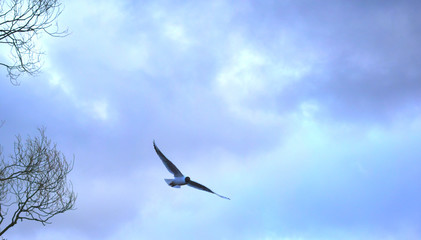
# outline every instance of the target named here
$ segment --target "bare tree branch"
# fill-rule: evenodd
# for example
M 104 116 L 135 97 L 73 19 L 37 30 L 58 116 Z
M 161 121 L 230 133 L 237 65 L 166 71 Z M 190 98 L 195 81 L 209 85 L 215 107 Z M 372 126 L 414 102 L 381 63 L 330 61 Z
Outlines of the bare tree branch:
M 0 237 L 20 220 L 27 220 L 40 222 L 44 225 L 50 223 L 49 220 L 56 215 L 74 209 L 76 198 L 71 182 L 67 180 L 67 176 L 71 171 L 73 167 L 73 161 L 68 162 L 65 157 L 45 135 L 45 128 L 39 129 L 40 135 L 33 138 L 29 137 L 24 143 L 19 135 L 14 145 L 14 152 L 10 157 L 10 161 L 5 161 L 0 148 Z M 8 216 L 8 212 L 13 212 L 13 216 Z
M 0 44 L 4 44 L 9 46 L 13 63 L 0 63 L 0 65 L 6 67 L 10 81 L 15 85 L 19 84 L 17 78 L 23 73 L 27 73 L 31 75 L 35 74 L 40 70 L 41 64 L 40 57 L 43 53 L 37 46 L 37 41 L 40 35 L 44 33 L 54 37 L 63 37 L 67 35 L 67 30 L 60 31 L 56 20 L 63 10 L 59 0 L 0 0 Z

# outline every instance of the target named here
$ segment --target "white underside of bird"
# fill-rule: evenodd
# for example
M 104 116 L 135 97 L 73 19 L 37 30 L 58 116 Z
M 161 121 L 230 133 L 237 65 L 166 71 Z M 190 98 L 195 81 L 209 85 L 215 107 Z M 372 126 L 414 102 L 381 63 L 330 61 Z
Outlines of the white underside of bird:
M 214 192 L 205 186 L 191 180 L 190 177 L 184 176 L 178 168 L 169 160 L 165 157 L 156 145 L 154 140 L 153 145 L 155 150 L 157 154 L 162 161 L 167 170 L 174 175 L 174 179 L 164 179 L 166 183 L 170 186 L 175 188 L 179 188 L 183 185 L 187 185 L 194 188 L 212 193 L 222 198 L 230 200 L 230 198 L 220 195 Z

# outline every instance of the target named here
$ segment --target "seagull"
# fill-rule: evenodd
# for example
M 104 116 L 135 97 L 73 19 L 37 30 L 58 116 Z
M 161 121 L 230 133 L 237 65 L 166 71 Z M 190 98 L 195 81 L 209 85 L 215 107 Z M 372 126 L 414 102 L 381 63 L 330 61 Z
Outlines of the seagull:
M 157 154 L 164 164 L 168 171 L 174 175 L 174 179 L 164 179 L 167 184 L 172 187 L 179 188 L 183 185 L 187 185 L 194 188 L 212 193 L 222 198 L 230 200 L 230 198 L 220 195 L 214 192 L 208 188 L 198 183 L 193 181 L 187 176 L 185 177 L 180 171 L 171 161 L 166 158 L 156 145 L 154 140 L 153 145 L 155 150 Z

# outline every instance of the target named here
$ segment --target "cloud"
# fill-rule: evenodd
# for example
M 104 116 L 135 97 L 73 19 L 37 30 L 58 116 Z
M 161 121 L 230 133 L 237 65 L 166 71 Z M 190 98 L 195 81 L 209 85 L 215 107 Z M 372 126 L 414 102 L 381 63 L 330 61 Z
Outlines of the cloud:
M 416 184 L 420 169 L 417 159 L 421 118 L 418 105 L 420 93 L 418 62 L 419 58 L 419 19 L 414 6 L 406 2 L 366 2 L 338 3 L 331 0 L 322 5 L 305 1 L 261 2 L 247 1 L 234 4 L 228 2 L 108 1 L 91 3 L 76 1 L 67 3 L 60 21 L 71 29 L 72 34 L 62 39 L 43 39 L 47 53 L 45 71 L 36 78 L 26 78 L 18 88 L 1 83 L 0 108 L 6 123 L 0 130 L 3 148 L 11 152 L 14 133 L 31 134 L 37 126 L 46 125 L 48 134 L 69 157 L 75 154 L 75 166 L 71 178 L 79 195 L 77 210 L 59 216 L 45 229 L 29 224 L 20 225 L 8 238 L 25 239 L 30 235 L 38 239 L 67 238 L 100 239 L 187 239 L 414 239 L 420 236 L 419 195 Z M 210 194 L 185 187 L 178 189 L 170 189 L 162 179 L 170 176 L 152 149 L 153 138 L 168 157 L 193 178 L 232 200 L 226 201 Z
M 300 10 L 309 14 L 303 15 L 303 30 L 298 33 L 305 45 L 325 49 L 324 53 L 318 62 L 319 70 L 306 76 L 304 80 L 291 85 L 289 89 L 294 94 L 284 96 L 280 93 L 279 102 L 286 98 L 287 102 L 298 105 L 302 99 L 309 99 L 317 102 L 331 119 L 346 121 L 386 123 L 394 120 L 401 114 L 419 114 L 419 110 L 413 103 L 419 101 L 421 87 L 416 79 L 420 76 L 420 72 L 416 68 L 419 56 L 419 47 L 413 44 L 419 37 L 417 33 L 420 26 L 412 10 L 413 6 L 406 3 L 366 7 L 359 4 L 344 5 L 332 4 L 321 12 L 310 10 L 306 7 Z M 322 13 L 326 13 L 324 17 L 318 18 Z M 390 23 L 391 16 L 396 20 Z
M 363 5 L 358 2 L 347 4 L 332 2 L 317 6 L 307 3 L 300 3 L 274 3 L 254 5 L 241 15 L 242 25 L 241 37 L 247 40 L 248 45 L 253 46 L 255 52 L 266 60 L 265 64 L 256 64 L 244 71 L 245 75 L 238 75 L 243 82 L 242 87 L 248 86 L 244 80 L 256 76 L 252 69 L 259 68 L 260 74 L 258 83 L 262 86 L 265 82 L 271 87 L 264 87 L 264 93 L 258 92 L 259 86 L 249 93 L 249 101 L 257 102 L 256 106 L 267 108 L 283 114 L 293 111 L 297 111 L 303 102 L 312 102 L 320 107 L 319 118 L 327 117 L 331 120 L 368 124 L 379 123 L 388 124 L 402 114 L 413 116 L 419 114 L 419 109 L 414 103 L 419 101 L 420 86 L 416 80 L 421 73 L 417 70 L 420 47 L 414 43 L 418 42 L 419 21 L 411 3 L 390 3 L 379 5 Z M 263 19 L 256 16 L 265 16 Z M 245 19 L 257 19 L 248 21 Z M 237 91 L 242 92 L 240 87 Z

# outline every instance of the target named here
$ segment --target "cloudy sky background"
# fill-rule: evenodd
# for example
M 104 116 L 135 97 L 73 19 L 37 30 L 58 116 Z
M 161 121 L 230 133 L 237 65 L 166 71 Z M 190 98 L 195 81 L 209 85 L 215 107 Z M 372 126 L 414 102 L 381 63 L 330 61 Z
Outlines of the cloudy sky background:
M 22 77 L 20 86 L 13 86 L 6 77 L 6 69 L 1 69 L 0 118 L 6 121 L 0 132 L 0 142 L 6 155 L 11 153 L 15 134 L 35 135 L 39 126 L 46 126 L 47 134 L 70 159 L 75 155 L 75 166 L 70 178 L 78 195 L 77 210 L 56 216 L 47 227 L 35 222 L 20 223 L 7 232 L 6 238 L 13 239 L 251 239 L 278 240 L 321 239 L 421 239 L 421 190 L 419 180 L 421 173 L 421 68 L 421 22 L 419 1 L 222 1 L 181 1 L 75 0 L 66 2 L 58 23 L 72 32 L 65 38 L 42 38 L 41 45 L 45 53 L 43 72 L 34 77 Z M 232 200 L 228 201 L 191 188 L 171 189 L 163 181 L 170 176 L 151 147 L 153 138 L 164 154 L 186 174 Z

